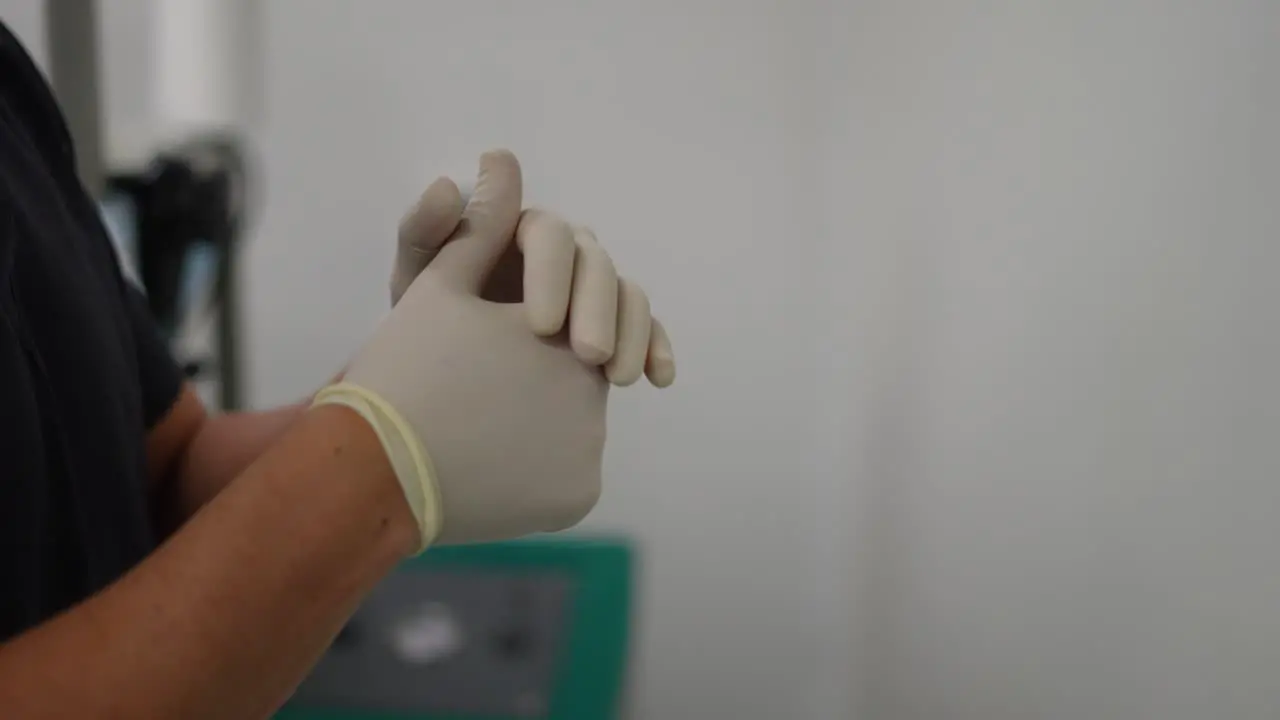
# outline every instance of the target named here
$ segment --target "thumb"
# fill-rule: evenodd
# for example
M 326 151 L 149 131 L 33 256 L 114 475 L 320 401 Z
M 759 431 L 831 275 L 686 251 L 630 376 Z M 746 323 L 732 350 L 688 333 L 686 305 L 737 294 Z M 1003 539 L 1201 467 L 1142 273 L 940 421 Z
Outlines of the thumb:
M 405 215 L 399 226 L 397 249 L 390 284 L 392 306 L 396 304 L 412 282 L 432 260 L 458 226 L 464 209 L 463 198 L 457 186 L 449 178 L 441 177 L 428 186 L 412 209 Z
M 488 276 L 504 253 L 513 244 L 522 204 L 522 178 L 519 162 L 509 150 L 498 150 L 485 153 L 480 158 L 478 179 L 471 198 L 462 214 L 462 220 L 448 244 L 441 248 L 431 264 L 431 270 L 445 283 L 465 292 L 478 294 Z

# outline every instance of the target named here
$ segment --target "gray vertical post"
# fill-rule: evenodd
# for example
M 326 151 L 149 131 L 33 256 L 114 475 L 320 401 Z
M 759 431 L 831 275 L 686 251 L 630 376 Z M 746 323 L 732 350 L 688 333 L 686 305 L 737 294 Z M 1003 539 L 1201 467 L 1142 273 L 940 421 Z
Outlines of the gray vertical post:
M 100 46 L 98 34 L 98 3 L 94 0 L 45 0 L 45 19 L 48 55 L 48 68 L 51 84 L 67 119 L 69 129 L 76 146 L 78 172 L 82 182 L 93 197 L 100 197 L 104 188 L 106 173 L 103 149 L 100 84 Z

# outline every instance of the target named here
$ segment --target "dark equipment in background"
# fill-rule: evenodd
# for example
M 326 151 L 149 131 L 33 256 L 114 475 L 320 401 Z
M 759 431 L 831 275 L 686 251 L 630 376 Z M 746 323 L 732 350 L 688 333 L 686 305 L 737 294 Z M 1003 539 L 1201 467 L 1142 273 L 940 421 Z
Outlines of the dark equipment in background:
M 157 318 L 175 345 L 184 320 L 198 312 L 211 313 L 217 320 L 214 350 L 206 357 L 183 358 L 180 347 L 174 350 L 199 388 L 212 381 L 218 385 L 215 400 L 223 411 L 243 407 L 236 277 L 236 248 L 243 228 L 246 172 L 243 144 L 232 134 L 214 132 L 164 151 L 140 173 L 113 172 L 106 154 L 102 107 L 101 0 L 43 0 L 50 83 L 64 111 L 77 151 L 77 170 L 85 189 L 107 209 L 119 204 L 129 205 L 134 222 L 116 232 L 134 245 L 130 254 Z M 191 257 L 215 257 L 214 287 L 204 308 L 184 307 Z M 230 116 L 200 122 L 200 126 L 223 127 Z
M 367 598 L 327 654 L 275 720 L 617 720 L 626 715 L 625 695 L 637 570 L 637 551 L 627 538 L 568 536 L 541 537 L 517 541 L 434 548 L 406 563 Z
M 109 174 L 106 179 L 106 198 L 126 201 L 131 210 L 133 258 L 152 314 L 173 343 L 187 318 L 206 314 L 217 320 L 213 356 L 179 357 L 190 379 L 217 381 L 220 410 L 239 410 L 244 402 L 240 369 L 237 252 L 244 227 L 248 176 L 242 145 L 232 136 L 210 135 L 184 142 L 160 153 L 140 172 Z M 193 257 L 213 258 L 212 287 L 191 293 Z

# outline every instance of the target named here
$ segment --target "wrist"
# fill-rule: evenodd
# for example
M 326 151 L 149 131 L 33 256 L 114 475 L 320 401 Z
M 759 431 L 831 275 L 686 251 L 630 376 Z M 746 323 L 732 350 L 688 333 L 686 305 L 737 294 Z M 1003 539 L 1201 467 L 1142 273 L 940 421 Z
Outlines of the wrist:
M 384 509 L 381 513 L 389 549 L 401 557 L 410 557 L 421 550 L 421 534 L 415 517 L 405 498 L 395 471 L 376 432 L 357 411 L 339 404 L 316 405 L 305 413 L 308 423 L 316 426 L 329 452 L 329 459 L 340 471 L 354 479 L 373 493 L 376 506 Z
M 358 384 L 342 382 L 322 389 L 316 396 L 315 405 L 337 404 L 347 407 L 363 419 L 380 442 L 384 455 L 397 479 L 405 500 L 418 526 L 420 540 L 418 551 L 424 550 L 439 534 L 441 523 L 441 503 L 433 464 L 410 421 L 399 412 L 391 403 L 376 392 Z

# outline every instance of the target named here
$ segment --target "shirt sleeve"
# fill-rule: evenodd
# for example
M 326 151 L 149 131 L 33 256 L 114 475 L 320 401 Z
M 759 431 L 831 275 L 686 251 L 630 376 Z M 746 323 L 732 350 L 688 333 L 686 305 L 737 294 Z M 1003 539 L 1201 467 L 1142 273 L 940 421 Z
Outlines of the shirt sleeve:
M 167 345 L 151 315 L 146 299 L 142 292 L 131 283 L 125 281 L 125 302 L 136 350 L 145 421 L 148 430 L 154 427 L 177 401 L 184 381 L 183 372 L 171 355 Z

